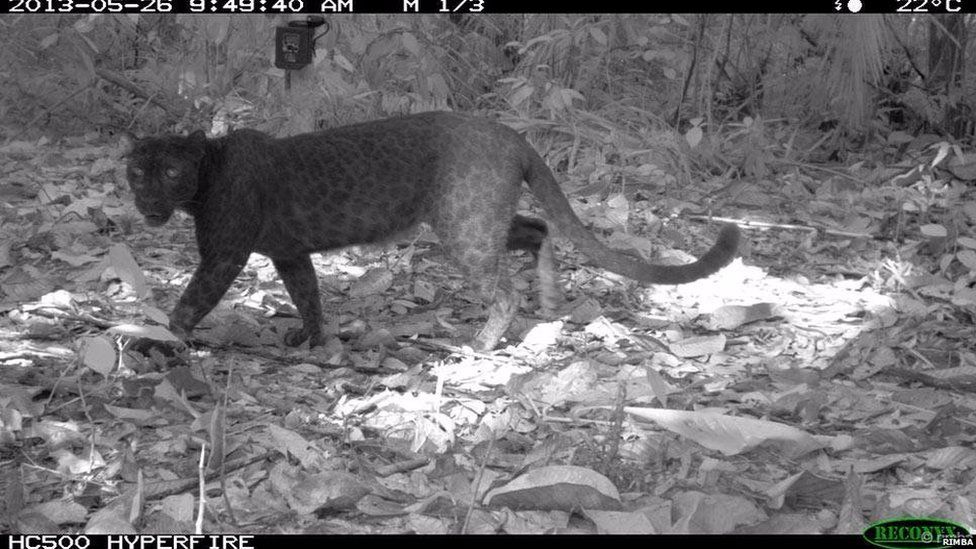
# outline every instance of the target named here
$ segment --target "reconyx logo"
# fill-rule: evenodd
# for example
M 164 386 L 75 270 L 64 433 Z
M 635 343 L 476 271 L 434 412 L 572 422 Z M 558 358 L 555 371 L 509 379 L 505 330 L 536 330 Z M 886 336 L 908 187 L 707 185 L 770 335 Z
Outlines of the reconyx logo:
M 880 521 L 867 527 L 863 534 L 865 540 L 875 545 L 890 549 L 953 547 L 973 547 L 974 543 L 970 533 L 966 527 L 946 520 L 938 519 L 904 517 Z

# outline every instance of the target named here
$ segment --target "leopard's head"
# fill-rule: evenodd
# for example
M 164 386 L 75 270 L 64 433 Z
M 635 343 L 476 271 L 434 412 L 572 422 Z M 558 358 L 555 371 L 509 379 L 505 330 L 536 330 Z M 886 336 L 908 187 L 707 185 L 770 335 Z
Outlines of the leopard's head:
M 127 135 L 122 137 L 122 144 L 127 160 L 127 179 L 134 194 L 136 207 L 145 218 L 149 226 L 161 226 L 167 222 L 176 208 L 189 206 L 198 192 L 200 164 L 206 152 L 206 136 L 201 130 L 187 136 L 167 136 L 138 139 Z

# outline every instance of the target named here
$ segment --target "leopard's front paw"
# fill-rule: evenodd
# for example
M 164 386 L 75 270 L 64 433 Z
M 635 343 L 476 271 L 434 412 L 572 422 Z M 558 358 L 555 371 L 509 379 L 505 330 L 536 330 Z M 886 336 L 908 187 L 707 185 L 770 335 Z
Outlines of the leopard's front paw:
M 146 361 L 142 363 L 163 371 L 176 366 L 187 363 L 188 357 L 188 346 L 182 341 L 164 341 L 147 338 L 138 338 L 133 340 L 126 346 L 126 350 L 144 356 Z

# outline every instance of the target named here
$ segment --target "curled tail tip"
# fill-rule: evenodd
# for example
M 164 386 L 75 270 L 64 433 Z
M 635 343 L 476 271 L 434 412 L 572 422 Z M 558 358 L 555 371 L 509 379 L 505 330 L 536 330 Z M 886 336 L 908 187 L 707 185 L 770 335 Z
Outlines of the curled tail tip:
M 740 240 L 740 232 L 737 225 L 729 223 L 723 226 L 715 242 L 709 250 L 694 263 L 676 266 L 650 265 L 644 276 L 627 274 L 633 278 L 646 282 L 658 284 L 684 284 L 707 277 L 719 271 L 733 261 L 738 254 L 738 248 Z
M 732 223 L 726 223 L 721 229 L 716 241 L 711 248 L 698 262 L 700 264 L 705 267 L 704 276 L 708 276 L 728 265 L 738 256 L 738 252 L 741 236 L 740 230 L 736 224 Z
M 737 255 L 740 242 L 741 234 L 737 225 L 733 223 L 726 223 L 722 228 L 719 234 L 715 247 L 727 251 L 730 257 L 727 261 L 730 261 Z

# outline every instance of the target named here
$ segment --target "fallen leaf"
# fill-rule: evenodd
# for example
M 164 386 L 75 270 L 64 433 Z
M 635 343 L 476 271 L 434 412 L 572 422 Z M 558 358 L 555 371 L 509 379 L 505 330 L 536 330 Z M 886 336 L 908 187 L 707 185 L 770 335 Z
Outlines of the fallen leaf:
M 158 341 L 178 342 L 181 340 L 169 330 L 161 326 L 146 326 L 130 324 L 122 324 L 108 328 L 107 333 L 122 335 L 133 338 L 143 338 Z
M 114 343 L 108 338 L 101 336 L 84 338 L 79 353 L 83 363 L 92 370 L 106 377 L 113 372 L 117 364 L 117 356 Z
M 726 338 L 722 333 L 713 335 L 689 337 L 678 341 L 672 342 L 669 346 L 670 351 L 681 358 L 692 358 L 720 352 L 725 349 Z
M 699 492 L 681 492 L 674 497 L 674 514 L 678 517 L 673 528 L 673 533 L 708 534 L 729 534 L 739 526 L 755 524 L 769 517 L 751 501 L 741 496 L 721 494 L 706 494 Z
M 825 446 L 825 443 L 819 441 L 803 431 L 787 425 L 757 419 L 728 416 L 710 412 L 699 412 L 646 408 L 625 407 L 624 411 L 635 416 L 652 421 L 674 432 L 691 439 L 705 447 L 722 452 L 726 455 L 736 455 L 753 449 L 763 444 L 771 444 L 779 449 L 786 455 L 793 458 L 801 456 Z
M 392 286 L 393 278 L 393 274 L 388 268 L 374 268 L 366 272 L 363 276 L 358 278 L 352 285 L 349 290 L 350 297 L 362 297 L 382 294 Z
M 648 518 L 641 512 L 604 511 L 588 509 L 583 511 L 584 515 L 596 525 L 599 534 L 658 534 Z
M 123 244 L 115 244 L 109 250 L 109 256 L 110 264 L 114 269 L 119 278 L 130 285 L 138 296 L 143 297 L 148 296 L 149 289 L 144 274 L 127 246 Z
M 554 465 L 531 470 L 500 487 L 492 490 L 485 495 L 485 505 L 515 509 L 558 510 L 570 511 L 582 509 L 615 510 L 620 508 L 620 496 L 615 486 L 604 476 L 590 469 L 576 466 Z
M 773 303 L 764 302 L 746 306 L 740 305 L 734 305 L 722 306 L 708 314 L 702 324 L 709 330 L 730 330 L 749 323 L 781 316 L 780 307 Z
M 370 492 L 369 488 L 354 475 L 345 472 L 333 471 L 312 474 L 283 467 L 275 467 L 270 474 L 270 480 L 275 490 L 283 495 L 292 509 L 299 514 L 311 514 L 320 510 L 340 510 L 353 508 L 359 500 Z

